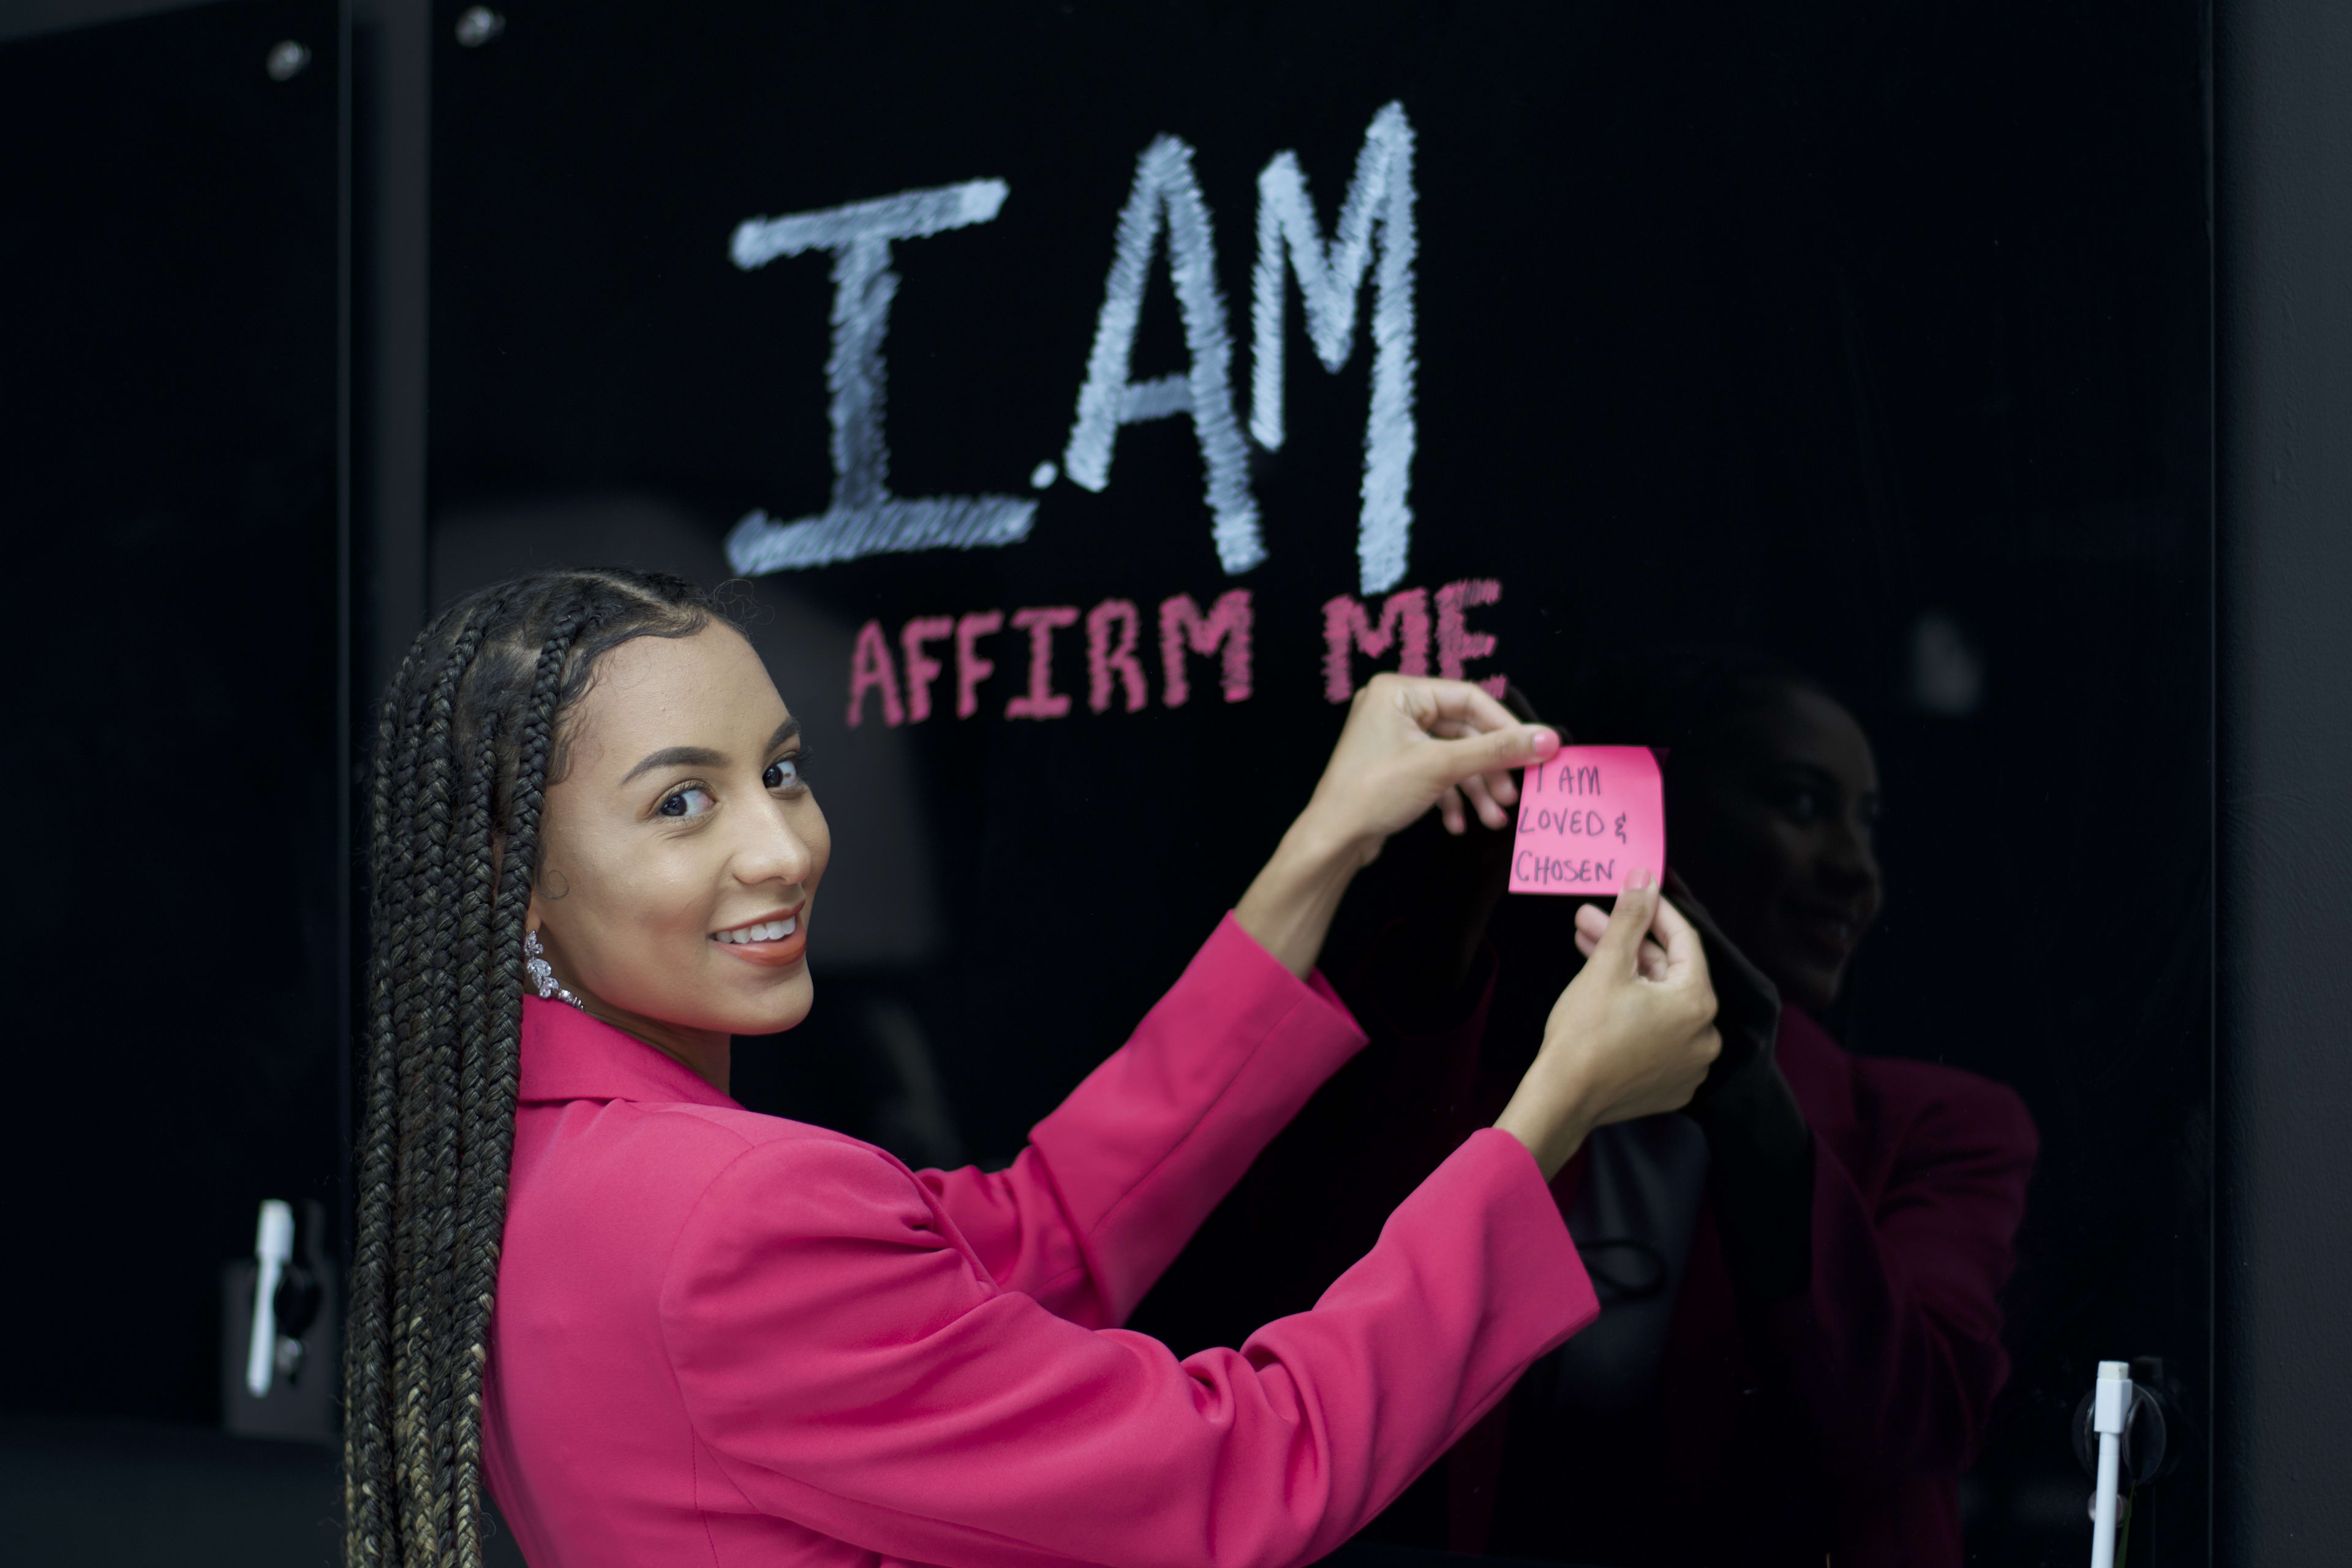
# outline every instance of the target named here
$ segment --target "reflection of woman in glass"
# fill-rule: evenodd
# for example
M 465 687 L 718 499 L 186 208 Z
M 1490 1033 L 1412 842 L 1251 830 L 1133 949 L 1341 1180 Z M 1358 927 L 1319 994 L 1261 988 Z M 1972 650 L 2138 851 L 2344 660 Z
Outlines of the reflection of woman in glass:
M 479 1563 L 485 1475 L 533 1562 L 583 1565 L 774 1562 L 1265 1565 L 1311 1561 L 1346 1538 L 1595 1310 L 1586 1278 L 1546 1186 L 1595 1126 L 1684 1104 L 1717 1050 L 1706 962 L 1696 931 L 1651 889 L 1622 899 L 1596 959 L 1557 1001 L 1535 1062 L 1493 1128 L 1473 1136 L 1396 1211 L 1382 1239 L 1312 1310 L 1187 1361 L 1116 1326 L 1265 1142 L 1363 1038 L 1312 968 L 1341 892 L 1388 837 L 1437 806 L 1448 828 L 1507 823 L 1513 769 L 1558 744 L 1465 683 L 1383 678 L 1359 698 L 1315 795 L 1244 897 L 1129 1042 L 1043 1122 L 1009 1172 L 915 1173 L 853 1139 L 742 1110 L 727 1098 L 731 1036 L 791 1028 L 812 1005 L 805 949 L 831 844 L 792 719 L 751 647 L 686 583 L 625 573 L 555 573 L 499 585 L 459 602 L 418 638 L 385 701 L 376 759 L 369 1043 L 347 1380 L 347 1559 L 353 1568 Z M 965 917 L 990 937 L 988 899 L 971 889 Z M 1667 957 L 1644 973 L 1644 931 Z
M 1838 996 L 1856 946 L 1879 913 L 1883 889 L 1872 837 L 1880 786 L 1869 741 L 1845 708 L 1797 672 L 1753 655 L 1703 652 L 1603 668 L 1581 683 L 1565 713 L 1580 737 L 1639 741 L 1666 750 L 1670 859 L 1707 932 L 1723 1005 L 1724 1058 L 1689 1113 L 1608 1130 L 1558 1184 L 1606 1307 L 1601 1323 L 1536 1370 L 1515 1400 L 1489 1547 L 1496 1552 L 1622 1564 L 1820 1563 L 1825 1550 L 1839 1568 L 1961 1563 L 1956 1489 L 2006 1371 L 1996 1293 L 2008 1278 L 2036 1141 L 2023 1106 L 2010 1090 L 1952 1068 L 1849 1055 L 1814 1021 Z M 1500 921 L 1506 976 L 1519 969 L 1539 987 L 1550 971 Z M 1577 942 L 1588 952 L 1599 928 L 1580 910 Z

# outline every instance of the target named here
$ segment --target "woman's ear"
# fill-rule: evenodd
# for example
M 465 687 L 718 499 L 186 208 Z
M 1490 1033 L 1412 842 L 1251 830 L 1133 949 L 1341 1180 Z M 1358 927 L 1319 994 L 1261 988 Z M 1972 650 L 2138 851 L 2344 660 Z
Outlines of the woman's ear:
M 525 922 L 527 931 L 540 930 L 545 912 L 539 891 L 535 888 L 530 895 L 527 906 Z

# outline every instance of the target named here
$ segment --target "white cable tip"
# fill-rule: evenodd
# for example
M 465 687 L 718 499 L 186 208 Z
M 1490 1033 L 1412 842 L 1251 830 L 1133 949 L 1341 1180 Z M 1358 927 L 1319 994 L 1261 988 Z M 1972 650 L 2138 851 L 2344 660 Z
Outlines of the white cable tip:
M 246 1382 L 249 1393 L 256 1397 L 265 1396 L 270 1389 L 278 1333 L 274 1312 L 274 1298 L 285 1267 L 292 1258 L 294 1224 L 290 1205 L 281 1200 L 265 1200 L 260 1205 L 255 1247 L 257 1271 Z
M 2099 1365 L 2094 1402 L 2094 1427 L 2096 1432 L 2119 1436 L 2123 1433 L 2131 1389 L 2128 1363 L 2118 1362 L 2102 1362 Z

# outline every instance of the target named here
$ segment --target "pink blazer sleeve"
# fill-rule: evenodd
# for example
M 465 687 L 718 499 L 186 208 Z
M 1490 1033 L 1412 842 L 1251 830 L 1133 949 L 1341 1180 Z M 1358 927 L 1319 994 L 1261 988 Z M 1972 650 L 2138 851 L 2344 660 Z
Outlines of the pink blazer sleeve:
M 697 1439 L 697 1490 L 893 1557 L 974 1568 L 1084 1562 L 1123 1568 L 1282 1568 L 1322 1556 L 1362 1525 L 1503 1394 L 1528 1363 L 1591 1319 L 1596 1307 L 1556 1205 L 1528 1152 L 1506 1132 L 1474 1135 L 1395 1212 L 1377 1245 L 1307 1312 L 1274 1321 L 1242 1345 L 1179 1360 L 1157 1342 L 1119 1330 L 1087 1329 L 997 1283 L 1024 1247 L 985 1260 L 944 1224 L 940 1192 L 874 1151 L 838 1140 L 775 1140 L 747 1151 L 713 1179 L 682 1230 L 660 1293 L 660 1332 Z M 1198 1201 L 1150 1195 L 1188 1139 L 1153 1110 L 1139 1131 L 1144 1153 L 1115 1158 L 1111 1111 L 1102 1107 L 1071 1124 L 1094 1129 L 1055 1215 L 1022 1221 L 1096 1238 L 1129 1233 L 1122 1205 L 1168 1204 L 1170 1217 L 1135 1222 L 1134 1236 L 1160 1237 Z M 1003 1202 L 1048 1204 L 1039 1184 Z
M 919 1177 L 959 1228 L 998 1286 L 1028 1294 L 1062 1317 L 1092 1328 L 1119 1324 L 1250 1164 L 1321 1084 L 1364 1043 L 1364 1036 L 1320 975 L 1303 983 L 1273 958 L 1228 915 L 1129 1040 L 1033 1131 L 1031 1142 L 1007 1172 L 923 1172 Z

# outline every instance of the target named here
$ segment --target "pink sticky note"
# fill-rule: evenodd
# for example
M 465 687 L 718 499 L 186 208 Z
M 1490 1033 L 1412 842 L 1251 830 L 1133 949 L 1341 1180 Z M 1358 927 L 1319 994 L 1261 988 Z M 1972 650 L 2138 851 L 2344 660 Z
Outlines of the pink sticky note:
M 1639 867 L 1662 879 L 1666 866 L 1662 778 L 1653 752 L 1642 746 L 1570 746 L 1524 777 L 1509 884 L 1512 892 L 1587 895 L 1617 893 L 1626 875 Z

